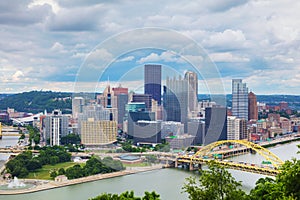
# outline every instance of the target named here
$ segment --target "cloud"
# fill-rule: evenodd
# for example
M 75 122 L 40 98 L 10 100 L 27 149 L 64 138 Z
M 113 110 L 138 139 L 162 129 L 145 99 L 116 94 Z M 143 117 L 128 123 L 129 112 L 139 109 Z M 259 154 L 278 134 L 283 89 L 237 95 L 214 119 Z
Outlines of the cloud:
M 245 37 L 244 33 L 240 30 L 236 30 L 226 29 L 225 31 L 221 32 L 214 33 L 211 35 L 206 39 L 203 42 L 204 45 L 210 47 L 210 48 L 223 49 L 241 49 L 245 47 L 246 38 Z
M 246 57 L 236 56 L 238 55 L 233 55 L 233 54 L 229 52 L 224 52 L 226 53 L 213 53 L 208 56 L 213 60 L 211 61 L 218 62 L 249 62 L 250 60 L 250 59 Z
M 133 56 L 127 56 L 129 57 L 125 57 L 117 60 L 116 62 L 125 62 L 134 60 L 136 58 Z
M 50 47 L 51 51 L 61 51 L 65 48 L 64 47 L 61 43 L 57 42 L 55 42 L 51 48 Z
M 18 1 L 2 1 L 0 4 L 0 24 L 10 25 L 28 25 L 43 22 L 46 18 L 51 12 L 51 7 L 48 5 L 38 5 L 29 7 L 28 5 L 29 1 L 25 0 L 24 1 L 20 0 L 16 0 Z
M 85 57 L 94 71 L 90 69 L 90 73 L 97 73 L 96 68 L 114 59 L 110 52 L 104 49 L 93 50 L 99 44 L 115 34 L 137 28 L 150 27 L 158 27 L 174 30 L 189 37 L 202 46 L 216 63 L 224 79 L 241 76 L 252 84 L 254 79 L 259 83 L 259 79 L 270 81 L 270 86 L 259 88 L 259 92 L 279 90 L 291 93 L 300 93 L 295 89 L 300 86 L 296 76 L 300 62 L 299 54 L 300 48 L 300 12 L 300 3 L 293 0 L 263 1 L 249 0 L 221 0 L 196 2 L 184 0 L 176 2 L 168 0 L 162 2 L 141 0 L 136 2 L 115 0 L 111 1 L 59 0 L 15 0 L 13 1 L 0 1 L 0 35 L 2 39 L 0 43 L 0 83 L 10 83 L 9 87 L 4 84 L 2 88 L 12 88 L 16 90 L 28 90 L 33 88 L 32 81 L 36 84 L 57 83 L 57 90 L 60 82 L 73 81 Z M 141 64 L 145 62 L 160 62 L 167 65 L 173 66 L 181 72 L 182 68 L 186 68 L 184 57 L 188 60 L 199 60 L 205 57 L 198 57 L 189 52 L 185 52 L 179 55 L 168 52 L 151 51 L 146 54 L 134 54 L 121 57 L 118 61 L 123 61 L 122 68 L 130 68 L 132 64 Z M 138 43 L 142 45 L 149 33 L 136 35 L 123 39 L 124 44 L 129 45 Z M 158 34 L 153 36 L 153 46 L 160 46 L 170 39 L 166 37 L 162 39 Z M 283 81 L 282 77 L 275 74 L 276 70 L 291 78 L 291 86 L 287 85 L 288 80 Z M 258 78 L 253 77 L 259 72 L 273 76 L 272 80 L 260 74 Z M 181 42 L 170 38 L 175 41 L 172 45 L 180 48 Z M 13 76 L 18 81 L 13 82 Z M 277 82 L 282 84 L 279 88 Z M 92 50 L 92 54 L 88 56 Z M 22 72 L 23 76 L 18 72 Z
M 156 61 L 171 62 L 182 63 L 184 62 L 180 57 L 175 54 L 175 52 L 167 51 L 165 51 L 160 54 L 154 53 L 152 53 L 145 57 L 140 58 L 140 59 L 136 62 L 140 64 L 150 62 L 158 62 Z
M 21 77 L 25 77 L 24 76 L 23 72 L 18 70 L 18 71 L 15 72 L 12 76 L 12 81 L 19 81 Z

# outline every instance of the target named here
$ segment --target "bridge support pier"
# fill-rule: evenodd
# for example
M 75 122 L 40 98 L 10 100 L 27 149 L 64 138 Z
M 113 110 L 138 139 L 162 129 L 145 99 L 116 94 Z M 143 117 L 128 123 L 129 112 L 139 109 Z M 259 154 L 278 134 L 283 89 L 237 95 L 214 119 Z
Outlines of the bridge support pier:
M 194 164 L 191 162 L 189 165 L 189 170 L 192 171 L 194 170 Z

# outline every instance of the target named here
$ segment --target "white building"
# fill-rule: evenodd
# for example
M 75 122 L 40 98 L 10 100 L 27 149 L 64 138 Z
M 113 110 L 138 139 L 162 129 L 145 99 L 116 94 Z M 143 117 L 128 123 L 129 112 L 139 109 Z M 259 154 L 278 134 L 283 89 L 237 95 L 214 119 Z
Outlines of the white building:
M 239 140 L 240 138 L 240 119 L 234 116 L 228 116 L 227 119 L 227 139 L 230 140 Z
M 51 115 L 47 115 L 44 120 L 44 136 L 46 139 L 50 139 L 50 144 L 51 146 L 56 145 L 60 145 L 60 138 L 66 136 L 68 133 L 68 127 L 69 117 L 65 115 L 62 115 L 62 112 L 59 110 L 54 110 Z

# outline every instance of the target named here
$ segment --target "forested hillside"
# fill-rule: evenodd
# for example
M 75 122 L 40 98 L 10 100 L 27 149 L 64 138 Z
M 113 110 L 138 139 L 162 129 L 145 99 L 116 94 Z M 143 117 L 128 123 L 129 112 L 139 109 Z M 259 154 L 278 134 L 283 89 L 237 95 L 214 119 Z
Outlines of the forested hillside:
M 57 109 L 61 109 L 63 113 L 68 114 L 66 113 L 71 113 L 72 106 L 72 102 L 71 97 L 72 97 L 72 93 L 57 92 L 47 91 L 30 91 L 32 92 L 27 92 L 5 96 L 1 99 L 0 100 L 0 109 L 2 110 L 6 110 L 9 106 L 9 108 L 13 108 L 18 111 L 21 112 L 27 112 L 34 113 L 43 112 L 46 108 L 47 112 L 52 112 L 52 110 Z

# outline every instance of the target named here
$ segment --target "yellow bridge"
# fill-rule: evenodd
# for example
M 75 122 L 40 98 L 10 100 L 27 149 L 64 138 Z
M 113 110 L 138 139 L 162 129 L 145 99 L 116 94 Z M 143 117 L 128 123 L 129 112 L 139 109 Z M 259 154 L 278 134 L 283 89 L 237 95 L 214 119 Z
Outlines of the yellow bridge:
M 279 173 L 279 168 L 284 162 L 278 157 L 273 153 L 257 144 L 248 141 L 242 140 L 224 140 L 222 141 L 218 141 L 205 146 L 193 155 L 182 155 L 177 157 L 175 165 L 176 167 L 181 164 L 189 165 L 190 170 L 193 170 L 197 166 L 208 163 L 213 161 L 223 166 L 228 168 L 250 172 L 273 176 Z M 226 153 L 235 151 L 240 152 L 246 152 L 247 150 L 258 153 L 273 166 L 268 166 L 250 163 L 242 162 L 237 162 L 219 159 L 215 159 L 215 155 L 221 155 L 221 159 Z M 221 145 L 225 144 L 236 144 L 244 146 L 242 147 L 233 149 L 225 150 L 221 150 Z

